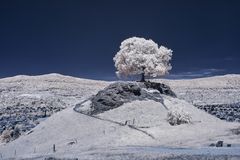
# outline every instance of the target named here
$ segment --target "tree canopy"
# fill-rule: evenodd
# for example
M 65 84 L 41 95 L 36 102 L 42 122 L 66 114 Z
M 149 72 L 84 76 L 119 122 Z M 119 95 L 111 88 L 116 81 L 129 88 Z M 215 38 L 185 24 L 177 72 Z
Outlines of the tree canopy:
M 151 39 L 147 40 L 143 38 L 136 37 L 132 37 L 127 39 L 122 42 L 120 46 L 120 50 L 117 53 L 113 59 L 115 63 L 115 66 L 117 70 L 116 74 L 119 75 L 123 75 L 125 76 L 142 74 L 142 81 L 145 81 L 144 76 L 156 77 L 161 76 L 168 74 L 172 67 L 170 63 L 170 61 L 172 57 L 172 50 L 162 46 L 159 47 L 157 43 L 156 43 L 152 40 Z

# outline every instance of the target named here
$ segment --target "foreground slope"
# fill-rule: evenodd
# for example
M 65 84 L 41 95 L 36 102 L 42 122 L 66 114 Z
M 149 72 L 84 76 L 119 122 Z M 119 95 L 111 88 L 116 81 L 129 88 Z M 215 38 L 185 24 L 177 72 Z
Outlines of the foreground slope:
M 114 123 L 104 121 L 74 112 L 72 108 L 69 108 L 55 114 L 39 125 L 35 128 L 34 128 L 32 133 L 24 136 L 22 136 L 18 139 L 8 144 L 0 146 L 1 153 L 5 158 L 14 156 L 15 149 L 18 156 L 23 157 L 31 155 L 48 155 L 53 153 L 53 144 L 57 145 L 56 146 L 57 154 L 61 154 L 72 155 L 76 154 L 96 148 L 125 145 L 129 144 L 133 145 L 149 143 L 153 140 L 143 134 L 129 128 L 125 126 L 120 126 Z M 144 142 L 141 141 L 144 139 Z
M 93 117 L 78 113 L 69 108 L 55 114 L 33 129 L 31 133 L 20 138 L 8 144 L 0 146 L 0 150 L 3 157 L 36 157 L 41 156 L 72 157 L 93 156 L 95 153 L 98 158 L 104 152 L 112 149 L 121 147 L 124 151 L 130 146 L 146 146 L 183 147 L 206 147 L 210 144 L 219 140 L 232 144 L 234 151 L 234 147 L 238 147 L 240 143 L 239 135 L 234 135 L 230 130 L 235 128 L 240 127 L 239 123 L 228 122 L 222 121 L 198 109 L 184 101 L 173 98 L 167 96 L 163 96 L 165 106 L 169 109 L 177 107 L 183 109 L 191 115 L 193 119 L 191 124 L 184 124 L 177 126 L 172 126 L 166 121 L 167 113 L 167 109 L 160 103 L 153 101 L 136 101 L 129 103 L 127 103 L 115 109 L 110 110 L 97 115 L 96 117 Z M 126 125 L 118 125 L 126 121 L 131 121 Z M 56 147 L 56 152 L 53 154 L 53 147 L 54 143 Z

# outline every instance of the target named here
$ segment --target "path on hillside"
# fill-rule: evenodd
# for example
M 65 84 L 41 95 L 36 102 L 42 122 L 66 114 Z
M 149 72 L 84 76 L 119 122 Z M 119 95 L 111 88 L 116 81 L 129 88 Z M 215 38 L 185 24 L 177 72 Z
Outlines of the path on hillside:
M 76 109 L 79 108 L 82 104 L 91 99 L 91 98 L 92 97 L 88 98 L 79 103 L 80 104 L 74 105 L 76 106 L 72 109 L 76 112 L 83 115 L 93 118 L 104 121 L 116 124 L 120 126 L 125 126 L 129 127 L 129 128 L 142 133 L 143 134 L 144 134 L 153 139 L 156 140 L 156 138 L 151 134 L 146 131 L 142 130 L 138 128 L 133 125 L 130 125 L 115 121 L 107 119 L 102 118 L 95 116 L 86 114 L 81 112 Z

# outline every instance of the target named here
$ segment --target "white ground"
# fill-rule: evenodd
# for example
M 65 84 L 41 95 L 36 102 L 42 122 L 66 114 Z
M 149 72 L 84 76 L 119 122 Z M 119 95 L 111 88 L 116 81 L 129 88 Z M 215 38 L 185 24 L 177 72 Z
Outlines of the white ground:
M 0 79 L 0 108 L 7 106 L 13 106 L 18 103 L 27 104 L 35 100 L 40 101 L 49 101 L 49 99 L 55 100 L 59 99 L 65 103 L 66 103 L 66 107 L 72 107 L 72 105 L 78 102 L 83 98 L 88 97 L 107 86 L 109 82 L 84 79 L 67 76 L 65 76 L 58 74 L 46 74 L 48 75 L 34 76 L 27 76 L 23 75 L 7 78 Z
M 170 86 L 177 95 L 179 99 L 180 98 L 183 99 L 193 104 L 224 104 L 235 103 L 240 102 L 240 75 L 236 74 L 233 74 L 229 75 L 219 76 L 204 78 L 193 79 L 187 80 L 172 80 L 158 79 L 152 81 L 162 82 Z
M 70 96 L 68 108 L 55 114 L 49 118 L 42 122 L 27 135 L 27 134 L 10 143 L 0 145 L 0 157 L 6 158 L 11 157 L 36 157 L 46 155 L 65 157 L 74 157 L 89 156 L 94 157 L 95 152 L 101 153 L 112 150 L 119 147 L 125 150 L 130 146 L 141 146 L 146 147 L 150 146 L 173 147 L 205 147 L 214 142 L 222 139 L 225 143 L 229 143 L 233 144 L 232 150 L 229 151 L 234 154 L 239 154 L 240 135 L 233 135 L 229 129 L 240 127 L 240 123 L 233 123 L 222 121 L 196 108 L 183 100 L 166 96 L 163 97 L 165 106 L 169 109 L 178 107 L 189 113 L 193 118 L 192 124 L 185 124 L 178 126 L 172 126 L 168 124 L 166 120 L 167 112 L 166 108 L 161 104 L 153 101 L 137 101 L 125 104 L 118 108 L 103 113 L 98 115 L 99 119 L 81 114 L 73 111 L 73 104 L 105 87 L 108 83 L 61 76 L 56 74 L 44 76 L 36 77 L 17 77 L 0 80 L 0 89 L 3 89 L 1 96 L 4 97 L 4 93 L 9 93 L 5 96 L 24 96 L 38 98 L 39 94 L 46 95 L 66 97 Z M 199 94 L 199 88 L 207 89 L 210 93 L 209 88 L 220 89 L 220 95 L 224 92 L 222 97 L 226 97 L 224 88 L 232 87 L 235 100 L 239 100 L 238 93 L 235 93 L 239 86 L 239 76 L 232 76 L 218 77 L 214 79 L 207 79 L 181 81 L 163 80 L 176 90 L 178 95 L 192 89 L 198 88 L 192 97 Z M 119 122 L 124 123 L 127 121 L 139 130 L 125 126 L 119 125 L 113 122 Z M 53 144 L 56 144 L 56 152 L 53 154 Z M 209 83 L 212 81 L 216 81 L 216 83 Z M 147 134 L 153 135 L 153 138 L 148 135 Z M 200 100 L 208 99 L 206 97 Z M 228 84 L 225 80 L 230 81 Z
M 240 144 L 240 136 L 231 136 L 230 129 L 235 127 L 240 126 L 240 123 L 231 123 L 219 120 L 215 117 L 210 115 L 203 111 L 198 109 L 185 101 L 169 97 L 164 95 L 164 103 L 171 111 L 171 108 L 180 108 L 187 112 L 191 115 L 192 119 L 192 124 L 184 124 L 177 126 L 171 126 L 166 120 L 168 111 L 163 105 L 153 101 L 138 101 L 131 103 L 126 104 L 121 107 L 103 113 L 98 115 L 98 117 L 124 123 L 127 120 L 129 120 L 131 125 L 135 121 L 134 125 L 141 128 L 154 136 L 157 140 L 158 145 L 181 147 L 186 146 L 188 147 L 191 146 L 195 147 L 206 146 L 219 140 L 223 140 L 227 143 L 236 144 Z

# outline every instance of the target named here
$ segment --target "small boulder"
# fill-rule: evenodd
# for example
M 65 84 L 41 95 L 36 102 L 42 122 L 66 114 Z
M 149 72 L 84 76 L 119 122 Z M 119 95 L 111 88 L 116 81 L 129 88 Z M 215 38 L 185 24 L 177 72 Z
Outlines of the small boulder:
M 215 143 L 212 143 L 208 146 L 213 147 L 217 146 L 216 145 Z
M 223 147 L 223 141 L 219 141 L 216 143 L 216 147 Z

